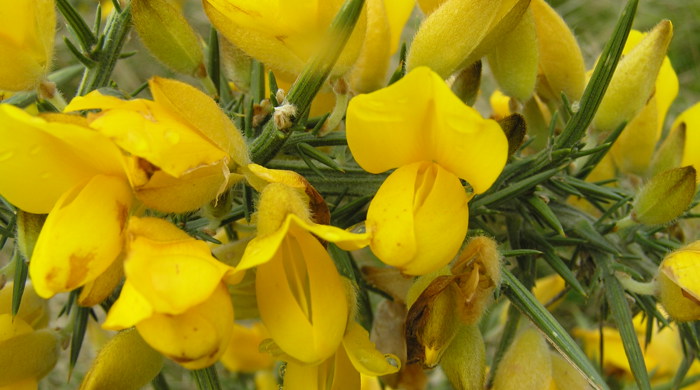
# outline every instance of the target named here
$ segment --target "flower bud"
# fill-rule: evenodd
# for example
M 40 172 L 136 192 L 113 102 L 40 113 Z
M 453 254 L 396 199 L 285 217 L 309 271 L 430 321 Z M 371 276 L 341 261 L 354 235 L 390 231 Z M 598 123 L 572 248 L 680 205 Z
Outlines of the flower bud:
M 552 364 L 548 344 L 538 330 L 531 328 L 526 328 L 514 340 L 504 355 L 497 369 L 494 379 L 493 390 L 509 390 L 513 389 L 526 390 L 539 390 L 548 388 L 552 380 Z
M 501 258 L 494 240 L 484 236 L 478 236 L 471 239 L 452 267 L 452 274 L 456 276 L 455 281 L 459 288 L 460 296 L 456 307 L 459 317 L 463 323 L 469 324 L 478 322 L 487 306 L 493 299 L 493 292 L 500 283 L 501 279 Z
M 488 56 L 489 64 L 500 88 L 508 95 L 516 98 L 523 102 L 528 100 L 534 90 L 538 66 L 538 52 L 535 22 L 532 11 L 528 10 L 513 29 L 504 36 L 500 44 L 491 51 Z
M 38 296 L 34 290 L 33 285 L 30 281 L 26 282 L 22 298 L 16 317 L 24 321 L 34 329 L 44 328 L 48 325 L 49 313 L 47 301 Z M 13 282 L 5 284 L 0 293 L 0 314 L 11 314 L 12 308 Z
M 693 199 L 696 189 L 696 170 L 691 166 L 673 169 L 661 173 L 653 177 L 638 193 L 633 205 L 632 219 L 647 225 L 658 225 L 668 223 L 682 214 L 688 207 Z
M 486 360 L 485 355 L 485 345 L 477 324 L 466 325 L 461 326 L 457 334 L 445 352 L 440 364 L 445 374 L 455 390 L 480 390 L 484 388 Z
M 2 29 L 0 36 L 0 63 L 0 90 L 19 91 L 30 89 L 36 86 L 42 79 L 49 69 L 53 54 L 54 37 L 56 29 L 55 5 L 53 0 L 20 0 L 4 4 L 3 9 L 0 13 L 0 25 Z
M 476 61 L 493 48 L 496 43 L 509 31 L 515 26 L 527 7 L 527 1 L 515 0 L 494 1 L 490 0 L 447 0 L 442 4 L 424 20 L 414 38 L 407 59 L 407 66 L 409 70 L 422 66 L 428 66 L 443 78 L 447 78 L 456 71 Z M 466 24 L 470 29 L 463 29 Z
M 700 320 L 700 284 L 697 276 L 700 271 L 700 240 L 695 242 L 666 256 L 660 265 L 657 277 L 660 301 L 670 316 L 679 321 L 691 321 Z
M 160 371 L 163 366 L 163 356 L 148 345 L 133 327 L 116 334 L 100 351 L 81 384 L 80 390 L 118 389 L 127 390 L 137 390 L 149 383 Z
M 593 123 L 596 128 L 602 131 L 615 129 L 622 122 L 631 120 L 642 108 L 646 103 L 653 91 L 656 79 L 666 54 L 673 32 L 672 23 L 665 19 L 657 25 L 639 44 L 620 60 L 594 118 Z
M 167 66 L 177 72 L 201 78 L 207 75 L 203 60 L 203 53 L 199 38 L 182 14 L 178 6 L 171 0 L 134 0 L 131 5 L 134 25 L 142 41 L 152 54 Z
M 442 356 L 458 332 L 460 325 L 459 318 L 452 313 L 459 300 L 459 287 L 454 283 L 455 277 L 451 275 L 441 275 L 436 278 L 434 274 L 422 277 L 423 281 L 433 279 L 430 283 L 419 295 L 408 311 L 405 330 L 407 347 L 407 363 L 413 363 L 418 362 L 428 369 L 438 365 Z M 416 282 L 416 288 L 419 289 L 423 283 Z M 409 297 L 413 292 L 409 291 Z
M 33 331 L 30 325 L 18 317 L 13 318 L 11 314 L 0 314 L 0 368 L 0 386 L 7 386 L 28 379 L 39 379 L 49 373 L 56 363 L 59 351 L 59 336 L 54 330 L 45 329 Z
M 557 390 L 592 390 L 592 388 L 584 376 L 573 366 L 557 352 L 552 351 L 550 355 L 552 363 L 552 380 Z
M 574 36 L 563 19 L 558 15 L 556 11 L 543 0 L 532 0 L 531 7 L 535 20 L 539 57 L 539 70 L 540 76 L 537 87 L 537 91 L 544 99 L 558 101 L 562 92 L 572 101 L 576 101 L 581 98 L 586 84 L 585 75 L 585 66 L 581 50 Z

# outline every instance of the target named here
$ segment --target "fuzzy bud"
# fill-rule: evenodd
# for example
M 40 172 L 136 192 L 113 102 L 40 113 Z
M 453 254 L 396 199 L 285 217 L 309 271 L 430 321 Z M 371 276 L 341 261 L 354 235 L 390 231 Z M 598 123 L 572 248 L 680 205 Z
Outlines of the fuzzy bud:
M 646 225 L 659 225 L 667 223 L 681 215 L 689 206 L 696 192 L 696 170 L 691 166 L 673 169 L 661 173 L 653 177 L 640 191 L 635 198 L 632 215 L 633 219 Z

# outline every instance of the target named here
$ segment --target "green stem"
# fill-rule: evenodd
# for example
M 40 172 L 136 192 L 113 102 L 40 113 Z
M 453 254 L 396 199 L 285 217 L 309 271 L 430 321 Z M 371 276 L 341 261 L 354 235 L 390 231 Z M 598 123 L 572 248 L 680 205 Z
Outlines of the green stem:
M 371 174 L 357 167 L 342 167 L 345 172 L 339 172 L 335 170 L 327 168 L 318 168 L 324 176 L 322 177 L 307 166 L 302 161 L 282 160 L 273 160 L 268 164 L 268 168 L 279 169 L 292 170 L 302 175 L 321 193 L 327 196 L 343 194 L 354 197 L 370 195 L 374 195 L 389 174 Z
M 203 390 L 220 390 L 221 386 L 218 377 L 215 366 L 211 366 L 206 368 L 192 371 L 192 374 L 195 380 L 198 389 Z
M 82 96 L 91 91 L 108 85 L 113 71 L 129 32 L 131 28 L 131 6 L 130 4 L 120 12 L 113 12 L 107 25 L 102 46 L 99 52 L 99 60 L 97 65 L 85 71 L 82 82 L 79 88 L 78 95 Z
M 290 89 L 285 103 L 295 108 L 296 113 L 292 119 L 296 122 L 308 112 L 313 99 L 325 82 L 351 34 L 358 19 L 364 4 L 364 0 L 347 0 L 331 23 L 327 40 L 320 51 L 307 65 Z M 261 136 L 255 139 L 250 147 L 251 158 L 253 162 L 263 165 L 272 159 L 284 145 L 292 131 L 281 132 L 273 119 L 264 126 Z

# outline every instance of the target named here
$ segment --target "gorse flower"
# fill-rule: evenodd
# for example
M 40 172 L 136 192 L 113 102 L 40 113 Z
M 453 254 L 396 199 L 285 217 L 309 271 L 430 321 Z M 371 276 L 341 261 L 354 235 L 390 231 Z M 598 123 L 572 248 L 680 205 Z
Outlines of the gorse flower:
M 306 193 L 305 180 L 293 172 L 277 172 L 252 165 L 251 170 L 272 183 L 266 185 L 261 193 L 257 214 L 258 236 L 248 243 L 242 258 L 237 267 L 238 271 L 256 267 L 256 294 L 260 316 L 274 342 L 287 355 L 297 361 L 308 364 L 316 364 L 330 357 L 337 349 L 343 338 L 347 322 L 354 303 L 350 298 L 349 282 L 343 281 L 326 249 L 314 235 L 326 241 L 333 242 L 346 249 L 358 249 L 368 244 L 367 235 L 350 233 L 338 228 L 314 223 L 310 219 L 309 204 L 310 200 Z
M 124 265 L 126 279 L 119 298 L 111 308 L 103 327 L 115 330 L 124 329 L 135 325 L 144 340 L 155 349 L 184 366 L 192 369 L 205 367 L 215 363 L 227 348 L 233 325 L 233 308 L 230 297 L 223 281 L 232 277 L 234 270 L 212 257 L 209 248 L 204 242 L 196 240 L 166 221 L 155 218 L 134 218 L 129 221 L 129 250 Z
M 0 149 L 0 155 L 5 157 L 0 163 L 0 173 L 3 177 L 0 194 L 21 209 L 33 213 L 50 213 L 33 250 L 29 272 L 37 293 L 46 298 L 56 293 L 75 289 L 95 279 L 109 267 L 122 250 L 123 233 L 133 199 L 124 170 L 122 152 L 109 139 L 86 127 L 79 125 L 80 119 L 59 115 L 52 115 L 45 118 L 34 117 L 10 105 L 0 105 L 0 132 L 4 141 Z
M 137 198 L 147 206 L 163 212 L 180 212 L 191 211 L 214 199 L 230 186 L 240 175 L 230 174 L 249 162 L 245 142 L 240 132 L 219 108 L 213 100 L 195 88 L 178 81 L 161 78 L 152 78 L 149 83 L 154 100 L 135 99 L 126 101 L 110 96 L 103 95 L 96 91 L 82 97 L 77 97 L 66 107 L 67 111 L 98 109 L 103 111 L 88 115 L 89 125 L 113 141 L 129 154 L 126 159 L 126 169 Z
M 670 316 L 679 321 L 694 321 L 700 319 L 700 280 L 698 280 L 698 264 L 700 264 L 700 240 L 673 252 L 666 256 L 659 267 L 657 276 L 660 301 Z
M 422 66 L 407 74 L 403 79 L 389 87 L 370 94 L 360 95 L 351 100 L 347 114 L 347 132 L 348 146 L 359 165 L 368 172 L 379 173 L 398 167 L 385 181 L 373 199 L 367 214 L 366 227 L 372 238 L 370 244 L 373 252 L 384 262 L 399 268 L 406 274 L 420 275 L 442 268 L 456 255 L 466 234 L 468 221 L 468 197 L 459 179 L 466 179 L 476 193 L 482 193 L 488 189 L 500 173 L 506 161 L 508 145 L 502 130 L 495 121 L 483 119 L 478 112 L 462 103 L 439 76 Z
M 3 29 L 0 33 L 0 84 L 0 90 L 19 91 L 33 88 L 44 78 L 51 64 L 53 53 L 54 38 L 56 27 L 55 5 L 53 0 L 19 0 L 5 5 L 0 13 L 0 25 Z
M 342 0 L 331 0 L 327 1 L 309 0 L 290 2 L 281 1 L 219 0 L 204 0 L 203 4 L 206 12 L 213 25 L 231 42 L 252 57 L 257 59 L 275 71 L 277 76 L 290 80 L 301 71 L 310 57 L 326 38 L 325 31 L 342 4 Z M 351 37 L 333 70 L 333 74 L 338 75 L 345 73 L 356 59 L 361 48 L 365 31 L 366 18 L 364 15 L 357 24 Z

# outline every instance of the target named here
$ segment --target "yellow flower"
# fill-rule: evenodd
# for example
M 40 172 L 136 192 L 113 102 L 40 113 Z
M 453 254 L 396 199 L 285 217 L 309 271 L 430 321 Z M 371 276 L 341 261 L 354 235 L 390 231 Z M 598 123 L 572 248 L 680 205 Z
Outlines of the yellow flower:
M 253 373 L 260 370 L 271 370 L 275 364 L 271 354 L 260 352 L 259 347 L 268 334 L 263 324 L 258 322 L 249 327 L 238 324 L 234 324 L 231 338 L 227 349 L 221 359 L 222 364 L 230 371 L 234 372 Z
M 358 58 L 349 74 L 349 80 L 352 90 L 362 93 L 372 91 L 380 88 L 386 84 L 386 79 L 391 57 L 397 49 L 403 28 L 415 5 L 415 0 L 367 0 L 367 28 L 365 38 Z
M 0 25 L 2 29 L 0 33 L 0 60 L 0 90 L 19 91 L 33 88 L 43 79 L 50 66 L 53 54 L 54 37 L 56 29 L 55 5 L 53 0 L 21 0 L 5 4 L 0 14 Z
M 500 174 L 507 157 L 507 140 L 496 121 L 483 119 L 478 112 L 462 103 L 439 76 L 426 67 L 416 69 L 391 86 L 370 94 L 360 95 L 351 100 L 347 113 L 347 140 L 354 157 L 361 167 L 371 173 L 380 173 L 393 168 L 399 168 L 390 175 L 377 192 L 368 211 L 366 226 L 372 237 L 370 245 L 374 253 L 385 263 L 398 267 L 406 274 L 421 275 L 438 269 L 446 264 L 457 254 L 467 230 L 468 218 L 468 197 L 459 179 L 466 179 L 477 194 L 487 190 Z
M 336 227 L 316 224 L 310 221 L 309 202 L 302 188 L 274 182 L 266 185 L 262 191 L 258 207 L 258 236 L 249 242 L 237 270 L 256 268 L 256 294 L 260 316 L 274 341 L 285 354 L 300 362 L 317 364 L 330 357 L 337 349 L 343 337 L 350 310 L 347 283 L 343 281 L 326 249 L 314 235 L 324 240 L 336 243 L 345 249 L 358 249 L 367 244 L 367 235 L 352 234 Z M 296 174 L 288 171 L 289 176 L 280 175 L 268 178 L 286 181 Z
M 275 0 L 204 0 L 203 4 L 206 12 L 213 25 L 231 42 L 252 57 L 262 62 L 284 78 L 291 79 L 301 71 L 313 53 L 326 37 L 325 32 L 344 0 L 307 0 L 290 2 Z M 333 74 L 338 75 L 345 73 L 356 59 L 359 53 L 365 32 L 366 18 L 362 15 L 343 52 L 334 67 Z
M 678 328 L 673 324 L 660 329 L 655 324 L 650 342 L 645 344 L 647 326 L 646 321 L 652 320 L 644 317 L 643 313 L 639 313 L 634 318 L 634 325 L 640 345 L 644 345 L 643 356 L 647 370 L 652 374 L 650 378 L 653 384 L 660 384 L 670 382 L 678 369 L 683 358 L 683 349 Z M 618 330 L 610 327 L 603 327 L 602 338 L 604 351 L 602 365 L 605 374 L 612 375 L 629 382 L 633 382 L 634 378 L 625 353 L 623 343 Z M 600 359 L 600 347 L 601 343 L 599 330 L 593 330 L 575 329 L 573 334 L 582 340 L 584 349 L 588 355 L 595 359 Z M 690 374 L 700 372 L 700 363 L 694 362 L 690 370 Z M 692 389 L 700 388 L 695 385 Z
M 700 281 L 698 265 L 700 264 L 700 240 L 695 242 L 666 256 L 660 265 L 657 277 L 659 288 L 660 301 L 670 316 L 679 321 L 692 321 L 700 319 Z
M 133 218 L 129 222 L 129 251 L 124 263 L 126 279 L 119 298 L 108 313 L 103 328 L 115 330 L 124 329 L 135 325 L 144 340 L 155 349 L 187 368 L 194 369 L 206 367 L 217 361 L 227 347 L 233 325 L 233 308 L 229 294 L 223 282 L 233 274 L 233 269 L 213 258 L 206 243 L 196 240 L 168 222 L 157 218 Z
M 0 147 L 0 174 L 3 178 L 0 188 L 0 194 L 21 209 L 32 213 L 49 214 L 35 245 L 31 259 L 29 272 L 38 295 L 47 298 L 56 293 L 75 289 L 95 279 L 110 266 L 122 250 L 123 232 L 133 198 L 124 172 L 122 152 L 109 139 L 91 129 L 80 125 L 80 119 L 58 115 L 34 117 L 11 105 L 0 105 L 0 134 L 4 141 Z
M 667 49 L 673 34 L 671 21 L 663 20 L 632 48 L 619 62 L 594 118 L 593 123 L 596 129 L 603 131 L 613 130 L 624 121 L 629 121 L 640 112 L 653 92 L 657 76 L 666 56 Z
M 241 176 L 229 174 L 249 162 L 245 142 L 240 132 L 220 109 L 213 100 L 195 88 L 178 81 L 161 78 L 152 78 L 149 83 L 154 100 L 137 99 L 125 101 L 95 91 L 83 97 L 77 97 L 66 107 L 67 111 L 102 109 L 100 113 L 87 115 L 90 126 L 111 139 L 131 156 L 127 159 L 127 171 L 137 198 L 150 208 L 165 212 L 180 212 L 191 211 L 214 199 Z
M 697 103 L 686 110 L 677 117 L 671 128 L 673 132 L 683 131 L 685 136 L 683 142 L 682 157 L 680 162 L 680 166 L 687 166 L 692 165 L 696 171 L 700 171 L 700 153 L 697 152 L 700 150 L 700 103 Z M 700 174 L 696 177 L 700 182 Z
M 317 365 L 300 364 L 293 361 L 287 362 L 284 379 L 284 388 L 291 390 L 358 390 L 362 389 L 362 376 L 374 377 L 396 373 L 399 369 L 399 361 L 397 357 L 389 354 L 385 355 L 376 350 L 375 345 L 370 341 L 368 332 L 354 321 L 350 321 L 346 332 L 342 340 L 342 344 L 337 350 L 334 355 Z
M 653 95 L 635 117 L 631 119 L 610 150 L 610 155 L 618 172 L 643 175 L 647 172 L 658 141 L 661 135 L 666 116 L 666 112 L 677 95 L 679 86 L 679 81 L 667 55 L 663 60 L 655 82 Z M 637 46 L 647 34 L 632 29 L 623 50 L 624 56 Z

